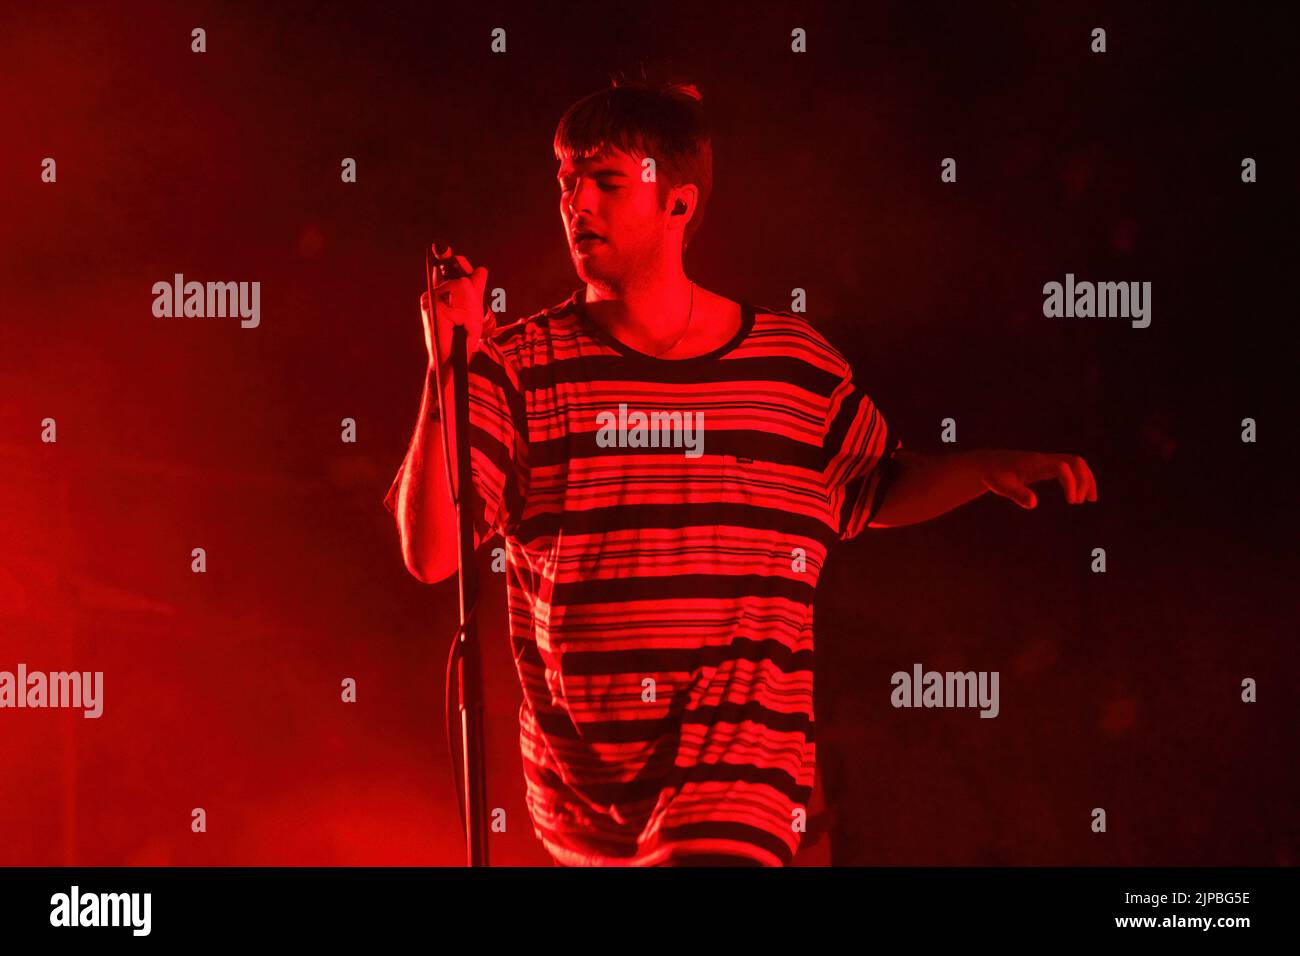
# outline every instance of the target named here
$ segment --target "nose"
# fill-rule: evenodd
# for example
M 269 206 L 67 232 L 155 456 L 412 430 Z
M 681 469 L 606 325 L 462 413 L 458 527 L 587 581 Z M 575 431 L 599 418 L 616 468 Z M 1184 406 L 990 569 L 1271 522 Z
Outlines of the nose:
M 568 200 L 567 207 L 570 218 L 576 218 L 579 212 L 590 214 L 591 208 L 588 199 L 589 192 L 588 188 L 589 182 L 586 177 L 578 176 L 575 181 Z

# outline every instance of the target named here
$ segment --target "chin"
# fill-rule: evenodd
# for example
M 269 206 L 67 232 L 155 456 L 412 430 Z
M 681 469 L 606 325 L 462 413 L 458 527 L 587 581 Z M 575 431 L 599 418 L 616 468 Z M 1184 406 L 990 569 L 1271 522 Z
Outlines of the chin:
M 576 274 L 585 283 L 599 286 L 606 284 L 611 277 L 606 271 L 599 268 L 593 268 L 591 263 L 585 263 L 579 258 L 575 256 L 573 260 Z

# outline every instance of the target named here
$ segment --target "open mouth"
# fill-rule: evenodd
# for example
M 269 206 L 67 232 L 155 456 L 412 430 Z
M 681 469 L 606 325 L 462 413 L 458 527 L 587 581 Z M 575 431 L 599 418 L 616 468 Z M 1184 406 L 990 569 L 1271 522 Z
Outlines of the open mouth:
M 574 245 L 581 247 L 585 245 L 590 245 L 604 241 L 601 237 L 593 232 L 587 231 L 581 231 L 574 234 Z

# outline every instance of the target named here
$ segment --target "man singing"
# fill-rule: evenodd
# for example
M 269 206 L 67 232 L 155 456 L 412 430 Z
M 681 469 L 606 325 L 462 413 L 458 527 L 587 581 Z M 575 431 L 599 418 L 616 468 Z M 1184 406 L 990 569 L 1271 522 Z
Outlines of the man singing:
M 701 223 L 712 185 L 712 149 L 695 87 L 617 82 L 569 107 L 555 133 L 560 214 L 581 287 L 559 305 L 499 329 L 483 308 L 487 271 L 456 257 L 470 277 L 443 281 L 422 303 L 429 366 L 415 435 L 385 502 L 397 517 L 405 566 L 422 582 L 441 582 L 457 569 L 457 531 L 441 429 L 454 452 L 450 368 L 451 327 L 467 326 L 470 350 L 470 437 L 476 548 L 497 531 L 504 536 L 511 643 L 524 695 L 518 718 L 528 804 L 536 833 L 556 862 L 566 865 L 788 865 L 799 847 L 814 782 L 813 598 L 827 550 L 865 529 L 922 523 L 991 491 L 1029 509 L 1037 504 L 1030 483 L 1056 479 L 1071 505 L 1098 499 L 1092 472 L 1079 456 L 989 449 L 934 456 L 904 449 L 842 355 L 800 315 L 763 309 L 698 286 L 683 272 L 682 253 Z

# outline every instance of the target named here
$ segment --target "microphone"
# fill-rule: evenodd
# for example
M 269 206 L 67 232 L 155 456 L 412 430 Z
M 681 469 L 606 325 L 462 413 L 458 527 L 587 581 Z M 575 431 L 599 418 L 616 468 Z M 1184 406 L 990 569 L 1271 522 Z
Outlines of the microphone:
M 468 278 L 469 274 L 461 266 L 457 258 L 450 256 L 450 246 L 435 240 L 426 252 L 426 264 L 428 271 L 437 273 L 440 281 L 446 281 L 459 278 Z M 444 258 L 436 251 L 440 246 L 445 248 L 448 255 Z

